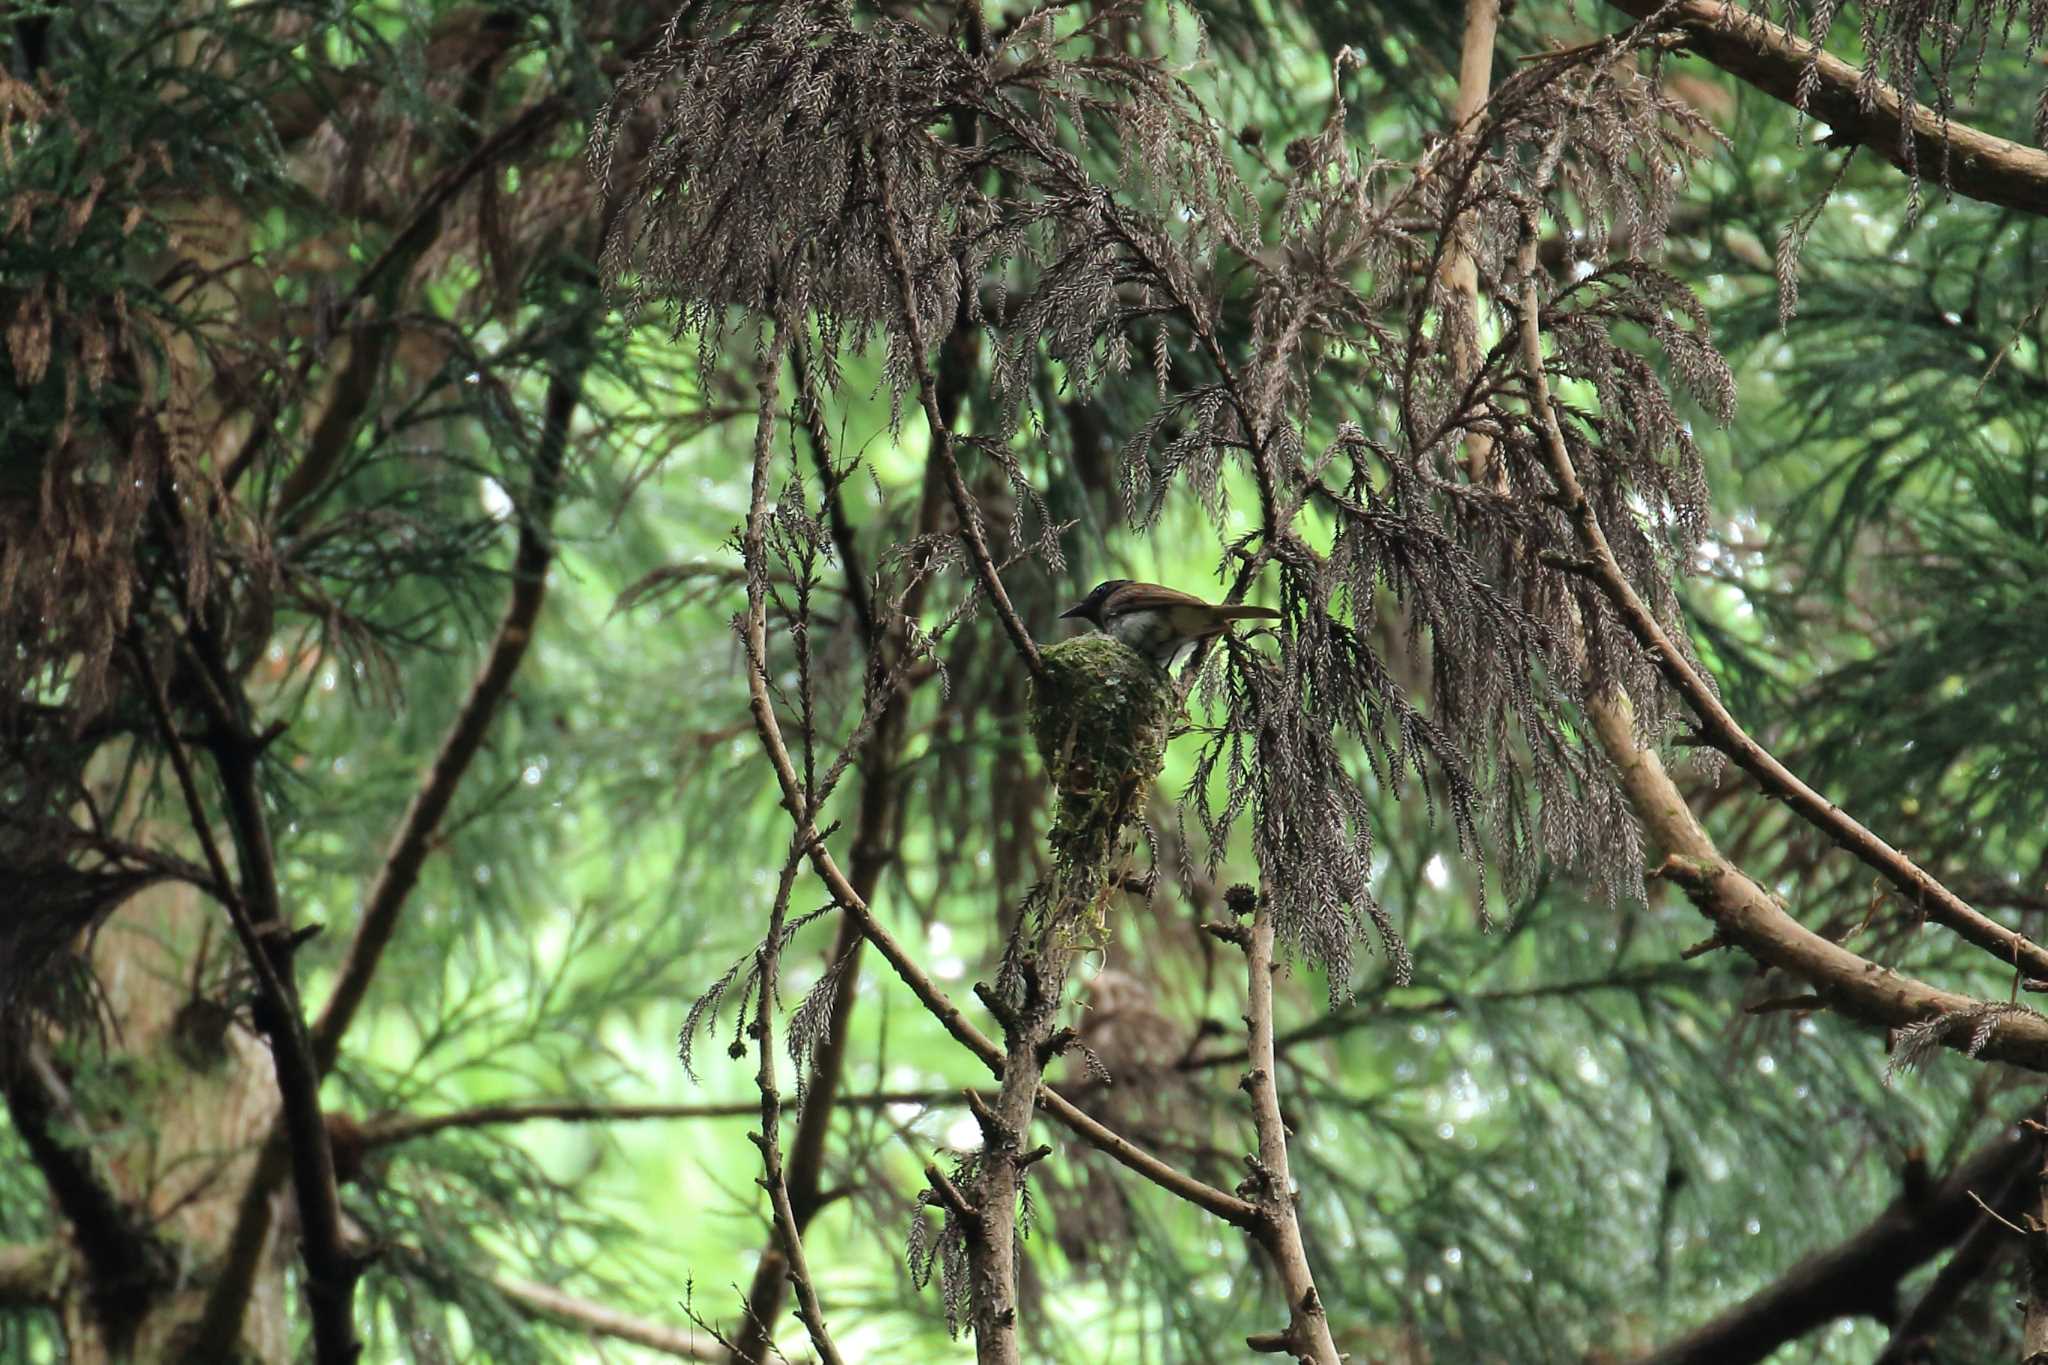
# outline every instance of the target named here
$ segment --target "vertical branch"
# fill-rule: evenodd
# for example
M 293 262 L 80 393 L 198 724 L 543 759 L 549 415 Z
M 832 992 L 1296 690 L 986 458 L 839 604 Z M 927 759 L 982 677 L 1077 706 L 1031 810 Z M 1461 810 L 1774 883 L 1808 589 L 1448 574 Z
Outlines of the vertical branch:
M 1501 0 L 1467 0 L 1465 26 L 1462 39 L 1458 89 L 1452 112 L 1452 137 L 1462 136 L 1488 100 Z M 1479 340 L 1480 296 L 1477 266 L 1467 245 L 1454 237 L 1442 263 L 1442 277 L 1458 293 L 1465 320 L 1454 329 L 1450 379 L 1453 389 L 1465 389 L 1480 369 L 1482 357 Z M 1468 473 L 1474 483 L 1486 484 L 1492 460 L 1493 439 L 1483 431 L 1468 429 L 1464 442 Z
M 751 710 L 777 769 L 784 804 L 798 825 L 797 845 L 825 870 L 813 813 L 809 811 L 768 694 L 766 543 L 768 483 L 773 448 L 775 399 L 783 353 L 789 344 L 789 325 L 778 318 L 770 347 L 760 366 L 749 510 L 741 541 L 747 579 L 748 607 L 741 627 L 748 661 Z M 977 1347 L 981 1360 L 1017 1365 L 1014 1294 L 1014 1195 L 1022 1165 L 1013 1158 L 999 1163 L 1011 1194 L 1001 1219 L 974 1219 L 976 1228 L 1000 1222 L 1000 1252 L 986 1262 L 975 1295 Z M 995 1112 L 979 1107 L 976 1115 L 1001 1114 L 1006 1118 L 983 1117 L 985 1135 L 1027 1130 L 1043 1065 L 1016 1066 L 1018 1030 L 1011 1030 L 1011 1046 L 1005 1051 L 1005 1084 Z M 852 887 L 827 879 L 844 911 L 865 918 L 864 931 L 872 922 Z M 928 419 L 934 422 L 935 451 L 947 430 L 937 410 L 935 385 L 926 389 Z M 792 1279 L 800 1273 L 785 1234 L 783 1250 Z M 911 285 L 898 240 L 893 246 L 906 290 Z M 954 466 L 946 469 L 957 499 L 965 491 Z M 989 1135 L 987 1145 L 999 1154 L 1015 1147 Z M 986 581 L 993 599 L 1002 592 L 999 581 Z M 929 380 L 929 371 L 920 361 L 921 382 Z M 974 1240 L 986 1245 L 998 1239 L 983 1236 Z M 971 501 L 962 512 L 963 519 L 972 512 Z
M 820 483 L 820 493 L 833 546 L 842 568 L 848 602 L 864 642 L 872 647 L 878 625 L 856 535 L 847 513 L 840 486 L 851 471 L 835 468 L 824 412 L 803 344 L 791 347 L 791 366 L 797 392 L 798 412 L 808 438 L 812 458 Z
M 1260 1212 L 1253 1234 L 1271 1258 L 1287 1301 L 1290 1321 L 1283 1331 L 1251 1335 L 1246 1344 L 1259 1353 L 1289 1354 L 1312 1365 L 1338 1365 L 1340 1360 L 1310 1267 L 1295 1208 L 1285 1122 L 1278 1099 L 1274 1031 L 1275 928 L 1269 898 L 1237 888 L 1231 896 L 1234 909 L 1252 900 L 1250 927 L 1229 926 L 1221 934 L 1244 950 L 1247 966 L 1247 1001 L 1248 1069 L 1241 1083 L 1251 1101 L 1257 1144 L 1257 1154 L 1249 1160 L 1252 1176 L 1242 1188 Z
M 863 907 L 871 901 L 895 855 L 895 831 L 905 785 L 899 762 L 915 682 L 901 675 L 907 643 L 906 624 L 917 621 L 932 579 L 920 572 L 906 589 L 884 635 L 840 488 L 845 473 L 835 469 L 819 397 L 800 337 L 790 350 L 798 407 L 820 481 L 828 525 L 868 656 L 868 666 L 889 680 L 886 697 L 858 760 L 860 778 L 849 868 L 850 888 Z M 843 909 L 829 959 L 836 984 L 825 1037 L 815 1054 L 788 1155 L 787 1183 L 794 1224 L 801 1233 L 825 1202 L 822 1183 L 825 1145 L 842 1081 L 860 979 L 864 933 L 858 916 Z M 788 1266 L 773 1243 L 764 1249 L 747 1292 L 747 1313 L 733 1330 L 730 1360 L 752 1365 L 765 1357 L 773 1327 L 782 1310 Z M 948 494 L 934 455 L 927 464 L 912 538 L 920 541 L 936 532 Z M 949 431 L 967 381 L 966 365 L 942 370 L 938 403 Z
M 2048 1365 L 2048 1125 L 2031 1120 L 2022 1125 L 2034 1135 L 2036 1151 L 2030 1175 L 2034 1188 L 2026 1191 L 2022 1204 L 2026 1235 L 2023 1245 L 2027 1290 L 2023 1308 L 2020 1365 Z
M 550 378 L 530 489 L 518 507 L 519 533 L 511 571 L 512 589 L 487 655 L 389 844 L 363 906 L 349 952 L 307 1041 L 315 1080 L 333 1069 L 343 1036 L 363 1002 L 461 782 L 510 693 L 511 682 L 527 654 L 546 594 L 547 571 L 553 560 L 552 517 L 562 489 L 571 420 L 582 396 L 595 310 L 585 306 L 571 334 L 572 357 Z M 287 1172 L 287 1149 L 281 1128 L 267 1138 L 242 1196 L 227 1250 L 210 1290 L 187 1357 L 194 1362 L 225 1358 L 232 1350 L 271 1235 L 271 1194 Z
M 262 746 L 215 690 L 202 687 L 212 704 L 212 745 L 241 863 L 241 881 L 231 880 L 205 814 L 193 769 L 162 686 L 141 644 L 133 651 L 149 705 L 229 918 L 256 982 L 256 1023 L 271 1045 L 281 1108 L 281 1124 L 301 1222 L 303 1256 L 316 1357 L 322 1365 L 352 1365 L 361 1351 L 353 1329 L 353 1293 L 363 1264 L 344 1244 L 332 1149 L 319 1097 L 320 1080 L 293 975 L 291 954 L 295 946 L 283 920 L 267 829 L 256 784 L 256 765 Z M 210 635 L 194 646 L 216 686 L 232 682 Z
M 797 1313 L 824 1365 L 841 1365 L 841 1358 L 829 1333 L 817 1295 L 785 1178 L 779 1136 L 781 1101 L 776 1079 L 773 1020 L 779 997 L 779 964 L 790 897 L 805 856 L 801 845 L 793 845 L 782 871 L 767 930 L 757 955 L 757 1015 L 753 1029 L 758 1051 L 757 1087 L 760 1095 L 761 1132 L 751 1136 L 761 1151 L 764 1169 L 761 1183 L 769 1195 L 782 1254 L 799 1303 Z
M 1048 1146 L 1025 1151 L 1044 1068 L 1061 1047 L 1055 1042 L 1053 1022 L 1071 954 L 1060 954 L 1057 963 L 1036 956 L 1023 965 L 1023 1001 L 1009 1003 L 983 987 L 976 990 L 1004 1027 L 1006 1043 L 997 1100 L 991 1107 L 969 1091 L 967 1098 L 983 1136 L 967 1195 L 974 1209 L 970 1215 L 955 1207 L 953 1216 L 962 1222 L 969 1269 L 969 1302 L 978 1365 L 1020 1365 L 1018 1292 L 1018 1208 L 1029 1166 L 1051 1153 Z

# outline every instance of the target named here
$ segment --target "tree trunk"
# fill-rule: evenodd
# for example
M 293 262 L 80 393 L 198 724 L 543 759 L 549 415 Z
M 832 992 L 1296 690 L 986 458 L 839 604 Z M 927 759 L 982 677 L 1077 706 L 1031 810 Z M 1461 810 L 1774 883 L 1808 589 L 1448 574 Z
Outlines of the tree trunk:
M 89 1040 L 72 1075 L 58 1067 L 66 1127 L 82 1122 L 91 1135 L 91 1163 L 110 1196 L 167 1244 L 175 1279 L 121 1299 L 119 1311 L 109 1310 L 79 1249 L 79 1229 L 66 1226 L 58 1308 L 72 1365 L 172 1359 L 181 1333 L 198 1317 L 208 1277 L 232 1230 L 241 1190 L 278 1108 L 267 1050 L 242 1022 L 230 1023 L 218 1001 L 220 973 L 238 964 L 237 948 L 225 933 L 209 931 L 215 909 L 188 886 L 152 888 L 133 899 L 100 931 L 92 961 L 104 991 L 110 1021 L 103 1053 Z M 284 1256 L 273 1251 L 265 1257 L 240 1340 L 245 1361 L 282 1363 L 291 1359 Z

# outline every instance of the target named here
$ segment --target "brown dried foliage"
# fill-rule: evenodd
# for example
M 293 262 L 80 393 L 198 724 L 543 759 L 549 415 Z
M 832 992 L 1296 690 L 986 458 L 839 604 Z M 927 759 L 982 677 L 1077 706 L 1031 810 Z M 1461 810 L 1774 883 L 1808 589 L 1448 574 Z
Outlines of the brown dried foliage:
M 913 374 L 882 231 L 884 201 L 915 265 L 917 333 L 942 336 L 956 314 L 986 331 L 995 401 L 970 446 L 1004 453 L 1041 421 L 1033 378 L 1050 365 L 1080 392 L 1149 363 L 1161 400 L 1123 449 L 1122 499 L 1135 527 L 1155 526 L 1170 499 L 1190 498 L 1207 513 L 1240 593 L 1263 580 L 1287 616 L 1277 647 L 1233 645 L 1209 664 L 1198 695 L 1209 707 L 1199 775 L 1187 793 L 1217 850 L 1246 815 L 1284 938 L 1347 987 L 1353 944 L 1375 931 L 1402 975 L 1406 951 L 1373 894 L 1369 789 L 1412 781 L 1444 808 L 1468 850 L 1495 849 L 1515 890 L 1549 856 L 1613 888 L 1638 885 L 1638 836 L 1604 763 L 1573 720 L 1570 700 L 1606 678 L 1643 697 L 1646 732 L 1669 722 L 1653 667 L 1569 566 L 1573 529 L 1556 505 L 1510 349 L 1469 335 L 1440 263 L 1454 244 L 1475 262 L 1489 297 L 1506 300 L 1522 233 L 1550 231 L 1570 243 L 1558 278 L 1541 283 L 1553 381 L 1567 396 L 1572 451 L 1626 566 L 1667 619 L 1677 619 L 1669 581 L 1705 528 L 1706 491 L 1683 405 L 1726 417 L 1733 387 L 1690 292 L 1652 264 L 1682 175 L 1713 130 L 1610 47 L 1533 65 L 1504 84 L 1478 120 L 1415 166 L 1379 163 L 1353 143 L 1340 100 L 1269 184 L 1244 181 L 1216 121 L 1168 68 L 1111 36 L 1144 18 L 1136 5 L 1031 13 L 982 47 L 950 29 L 814 3 L 691 6 L 622 89 L 592 137 L 593 165 L 606 177 L 631 114 L 658 101 L 655 147 L 638 176 L 609 188 L 631 205 L 606 249 L 606 266 L 636 307 L 659 302 L 712 359 L 752 317 L 802 320 L 800 344 L 829 387 L 845 354 L 878 345 L 899 404 Z M 1377 644 L 1385 614 L 1397 614 L 1426 683 L 1418 694 Z M 1455 455 L 1468 432 L 1493 437 L 1494 467 L 1474 480 Z M 1248 484 L 1259 492 L 1255 530 L 1232 504 Z M 1463 348 L 1482 357 L 1475 374 L 1452 363 Z M 1018 549 L 1055 550 L 1044 530 Z

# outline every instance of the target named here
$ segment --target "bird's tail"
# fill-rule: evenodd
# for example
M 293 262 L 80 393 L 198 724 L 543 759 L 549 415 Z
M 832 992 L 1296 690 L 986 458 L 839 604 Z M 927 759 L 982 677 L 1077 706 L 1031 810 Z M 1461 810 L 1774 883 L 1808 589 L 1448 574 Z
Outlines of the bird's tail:
M 1281 612 L 1262 606 L 1240 605 L 1218 605 L 1213 608 L 1216 617 L 1224 621 L 1243 620 L 1276 620 L 1281 618 Z

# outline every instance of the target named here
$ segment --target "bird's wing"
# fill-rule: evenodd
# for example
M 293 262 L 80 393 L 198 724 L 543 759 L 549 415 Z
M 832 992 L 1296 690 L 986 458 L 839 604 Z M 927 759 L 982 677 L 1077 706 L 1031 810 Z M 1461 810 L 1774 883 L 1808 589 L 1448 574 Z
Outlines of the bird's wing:
M 1189 607 L 1210 610 L 1212 605 L 1198 596 L 1157 584 L 1133 582 L 1117 590 L 1109 604 L 1114 611 L 1163 610 Z
M 1155 584 L 1133 583 L 1119 590 L 1112 598 L 1111 605 L 1114 611 L 1165 610 L 1175 612 L 1177 618 L 1187 609 L 1193 608 L 1199 615 L 1186 617 L 1183 623 L 1190 631 L 1199 631 L 1226 621 L 1249 619 L 1280 619 L 1280 613 L 1270 608 L 1246 605 L 1218 605 L 1182 591 Z

